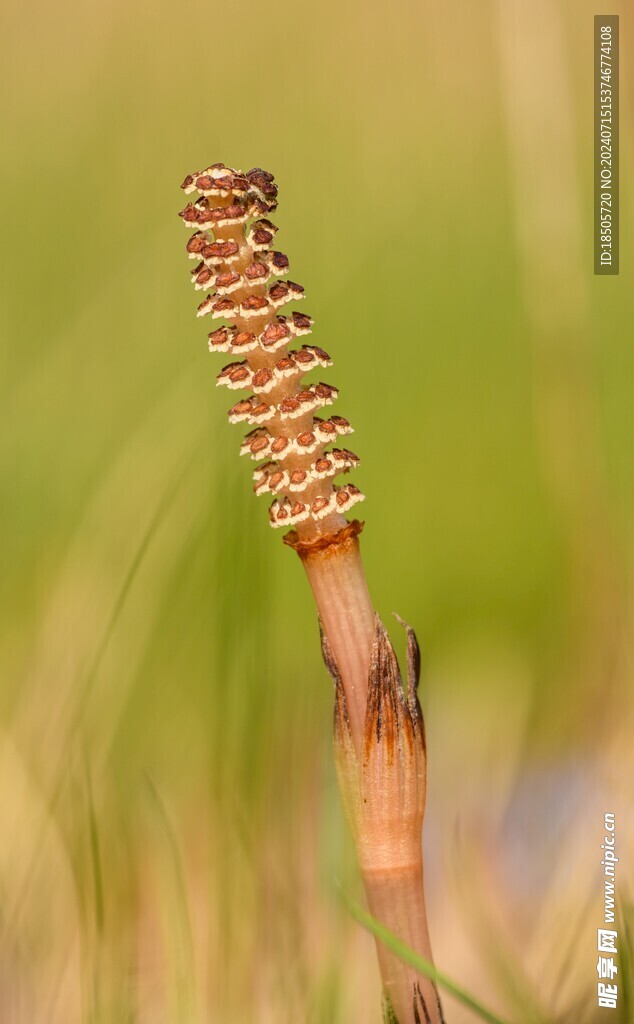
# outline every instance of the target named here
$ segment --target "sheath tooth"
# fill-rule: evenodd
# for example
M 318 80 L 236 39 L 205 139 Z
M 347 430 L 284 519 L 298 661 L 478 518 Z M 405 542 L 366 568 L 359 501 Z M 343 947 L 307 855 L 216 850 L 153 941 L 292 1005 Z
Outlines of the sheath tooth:
M 291 315 L 291 329 L 296 338 L 310 334 L 315 320 L 308 315 L 294 311 Z
M 324 452 L 315 462 L 311 467 L 310 472 L 313 479 L 318 480 L 330 478 L 334 477 L 358 465 L 359 459 L 356 454 L 346 449 L 334 449 L 330 452 Z
M 188 203 L 179 215 L 188 226 L 195 226 L 199 228 L 207 228 L 222 227 L 245 224 L 249 216 L 248 210 L 241 204 L 235 203 L 228 206 L 210 207 L 207 198 L 202 197 L 194 203 Z
M 228 206 L 215 207 L 208 207 L 209 217 L 212 227 L 219 227 L 236 226 L 244 224 L 247 220 L 249 215 L 247 209 L 240 203 L 235 203 Z
M 304 431 L 295 438 L 295 449 L 300 454 L 313 454 L 319 446 L 320 442 L 315 431 Z
M 206 315 L 212 311 L 212 306 L 215 299 L 215 295 L 208 295 L 199 305 L 197 309 L 197 316 L 200 317 Z
M 290 473 L 288 489 L 293 492 L 302 492 L 311 482 L 311 478 L 309 472 L 306 470 L 298 467 Z
M 209 209 L 212 227 L 222 227 L 243 225 L 248 219 L 249 214 L 247 209 L 239 203 L 235 203 L 229 206 L 213 208 Z
M 221 327 L 212 332 L 208 336 L 208 342 L 210 351 L 217 352 L 215 351 L 243 354 L 258 348 L 258 341 L 256 337 L 253 333 L 243 331 L 239 332 L 235 325 L 231 327 Z
M 243 284 L 249 287 L 257 285 L 263 285 L 267 283 L 271 276 L 271 272 L 266 263 L 256 260 L 246 267 L 244 273 Z
M 245 174 L 249 184 L 249 196 L 255 196 L 254 201 L 258 211 L 262 208 L 262 212 L 273 212 L 277 206 L 277 200 L 278 190 L 277 186 L 274 182 L 274 176 L 261 168 L 253 168 Z
M 267 478 L 273 470 L 278 467 L 276 461 L 267 461 L 269 462 L 263 463 L 254 470 L 252 476 L 254 483 L 258 484 L 269 479 Z
M 197 259 L 201 257 L 203 249 L 210 244 L 207 234 L 204 232 L 200 231 L 194 233 L 190 238 L 187 243 L 186 249 L 190 259 Z
M 277 383 L 291 377 L 296 376 L 302 372 L 297 366 L 293 357 L 293 353 L 290 353 L 276 362 L 274 369 L 274 375 Z
M 339 511 L 344 512 L 356 504 L 365 500 L 365 496 L 354 484 L 347 484 L 339 488 L 335 488 L 334 493 L 335 505 Z
M 251 424 L 261 424 L 273 418 L 276 412 L 275 408 L 276 407 L 265 402 L 259 402 L 254 397 L 253 402 L 254 402 L 248 421 Z
M 271 368 L 265 367 L 254 372 L 252 378 L 252 386 L 255 394 L 265 394 L 269 392 L 276 386 L 277 382 L 276 375 Z
M 234 327 L 220 327 L 208 335 L 208 343 L 210 352 L 221 352 L 230 353 L 234 351 L 234 339 L 237 334 L 237 329 Z
M 232 423 L 245 422 L 243 421 L 251 422 L 252 402 L 251 397 L 240 401 L 229 410 L 228 415 L 230 422 Z
M 314 419 L 314 428 L 316 437 L 323 443 L 327 443 L 334 440 L 337 435 L 351 433 L 352 429 L 348 421 L 341 417 L 332 415 L 328 420 L 322 420 L 316 417 Z
M 268 487 L 271 492 L 279 492 L 284 490 L 288 487 L 289 481 L 289 476 L 288 471 L 277 466 L 269 475 L 267 483 Z
M 288 273 L 290 265 L 288 257 L 281 251 L 262 251 L 262 257 L 266 263 L 271 273 L 277 276 L 281 276 Z
M 334 474 L 335 469 L 334 462 L 325 454 L 316 461 L 311 468 L 311 474 L 314 479 L 323 480 Z
M 288 517 L 288 513 L 284 508 L 284 501 L 275 500 L 271 505 L 269 509 L 270 522 L 273 528 L 277 528 L 281 526 L 286 525 L 285 521 Z
M 268 480 L 270 473 L 269 467 L 275 467 L 278 465 L 274 462 L 269 462 L 258 468 L 253 474 L 254 484 L 253 489 L 257 496 L 268 491 Z
M 291 336 L 291 332 L 288 325 L 284 322 L 283 318 L 276 318 L 275 322 L 268 324 L 259 337 L 260 343 L 265 350 L 273 352 L 286 345 Z
M 299 391 L 293 396 L 289 396 L 279 403 L 278 410 L 282 418 L 294 418 L 321 407 L 332 404 L 337 396 L 337 388 L 321 383 Z
M 203 172 L 196 179 L 190 189 L 185 189 L 186 192 L 196 191 L 201 195 L 205 197 L 220 197 L 225 198 L 231 195 L 232 190 L 233 180 L 230 175 L 224 175 L 219 178 L 215 178 Z
M 266 219 L 254 221 L 247 233 L 246 240 L 251 249 L 255 252 L 267 250 L 278 229 L 272 222 Z
M 268 489 L 268 481 L 272 472 L 278 469 L 278 464 L 274 461 L 268 461 L 255 469 L 253 473 L 254 491 L 259 494 Z
M 289 486 L 289 475 L 288 471 L 282 468 L 274 460 L 266 463 L 255 471 L 253 475 L 254 481 L 254 489 L 257 494 L 262 493 L 267 490 L 272 493 L 283 491 Z
M 200 262 L 191 273 L 191 278 L 196 290 L 201 290 L 208 287 L 214 276 L 213 270 L 206 266 L 205 262 Z
M 283 420 L 296 418 L 303 415 L 304 410 L 300 401 L 294 396 L 288 396 L 281 401 L 278 406 L 278 410 L 279 414 Z
M 204 263 L 210 267 L 219 267 L 223 265 L 229 265 L 239 259 L 240 253 L 239 244 L 233 239 L 214 242 L 207 242 L 200 251 L 200 255 Z
M 217 386 L 225 385 L 230 389 L 237 389 L 251 387 L 253 378 L 253 373 L 247 361 L 229 364 L 223 368 L 217 376 Z
M 294 438 L 283 434 L 274 436 L 264 427 L 252 431 L 244 438 L 241 448 L 241 454 L 249 454 L 254 458 L 267 458 L 272 456 L 281 461 L 289 454 L 310 455 L 327 441 L 331 441 L 337 432 L 333 424 L 330 432 L 324 432 L 327 436 L 319 438 L 318 434 L 322 432 L 322 426 L 330 421 L 322 421 L 314 417 L 314 431 L 303 431 Z M 322 457 L 332 460 L 331 476 L 359 464 L 358 456 L 346 449 L 334 449 Z M 327 466 L 315 463 L 309 469 L 301 471 L 311 480 L 320 478 L 318 474 L 320 470 L 325 470 Z M 236 414 L 246 416 L 251 414 L 254 398 L 244 400 Z M 302 483 L 306 477 L 302 476 L 292 480 L 297 484 Z
M 329 496 L 319 496 L 312 501 L 310 508 L 310 513 L 315 520 L 319 520 L 325 517 L 333 511 L 335 494 L 334 493 Z
M 181 187 L 187 195 L 195 191 L 204 196 L 217 196 L 226 197 L 232 194 L 241 194 L 247 192 L 249 188 L 249 182 L 245 176 L 221 164 L 215 164 L 206 169 L 187 176 Z
M 210 313 L 213 319 L 222 318 L 232 319 L 238 315 L 238 307 L 234 300 L 228 297 L 219 297 L 214 293 L 207 296 L 199 305 L 197 311 L 197 316 L 201 317 Z
M 256 193 L 252 188 L 246 198 L 247 210 L 249 217 L 261 217 L 262 215 L 275 212 L 277 206 L 277 202 L 269 202 Z
M 285 498 L 282 502 L 275 500 L 271 505 L 269 511 L 270 523 L 273 528 L 279 528 L 288 525 L 290 510 L 290 501 Z
M 246 353 L 255 350 L 258 346 L 257 337 L 251 332 L 241 331 L 236 333 L 233 344 L 233 352 Z
M 211 303 L 212 319 L 224 318 L 229 319 L 235 319 L 238 315 L 238 307 L 236 302 L 232 299 L 228 297 L 220 297 L 213 295 L 212 297 L 214 301 Z
M 263 402 L 259 402 L 255 396 L 251 396 L 240 401 L 229 410 L 228 415 L 230 422 L 235 423 L 242 422 L 246 422 L 252 425 L 260 425 L 271 419 L 276 413 L 275 407 Z
M 335 448 L 329 453 L 332 457 L 336 466 L 339 471 L 345 471 L 350 468 L 354 468 L 359 464 L 360 460 L 358 455 L 348 449 L 339 449 Z
M 317 366 L 326 368 L 332 365 L 332 361 L 329 355 L 322 349 L 313 345 L 305 345 L 300 349 L 289 353 L 303 373 Z
M 268 296 L 271 306 L 276 309 L 292 301 L 299 300 L 304 298 L 304 290 L 302 286 L 290 281 L 278 281 L 269 288 Z
M 240 316 L 246 319 L 265 316 L 270 310 L 269 301 L 264 296 L 250 295 L 243 300 L 240 305 Z
M 278 461 L 283 460 L 289 455 L 294 453 L 295 449 L 295 445 L 291 438 L 285 435 L 279 435 L 271 439 L 270 452 Z
M 257 428 L 247 434 L 243 440 L 240 450 L 241 455 L 249 455 L 252 459 L 257 460 L 270 457 L 271 451 L 271 446 L 273 439 L 267 430 L 263 428 Z
M 195 205 L 189 202 L 184 209 L 179 212 L 178 216 L 180 216 L 185 224 L 190 227 L 197 226 L 202 223 L 200 216 L 201 211 L 197 210 Z
M 281 501 L 277 500 L 273 502 L 270 508 L 270 518 L 271 524 L 274 528 L 289 525 L 293 525 L 308 518 L 311 513 L 310 505 L 297 501 L 293 502 L 286 497 Z
M 187 175 L 180 187 L 184 190 L 185 194 L 189 194 L 195 190 L 195 180 L 198 174 L 198 171 L 193 174 Z
M 311 388 L 311 389 L 320 400 L 323 405 L 329 405 L 336 401 L 338 394 L 338 389 L 335 387 L 321 382 Z
M 218 295 L 228 295 L 240 288 L 242 284 L 241 276 L 236 271 L 228 270 L 217 274 L 214 283 Z
M 354 430 L 348 420 L 341 416 L 337 415 L 332 415 L 329 419 L 334 426 L 337 434 L 342 435 L 351 434 Z
M 310 505 L 297 501 L 290 505 L 291 507 L 290 522 L 294 525 L 309 518 L 310 514 Z
M 332 366 L 332 362 L 327 354 L 323 350 L 313 346 L 304 346 L 299 351 L 292 350 L 275 364 L 275 375 L 279 381 L 296 376 L 300 376 L 317 366 L 324 367 Z

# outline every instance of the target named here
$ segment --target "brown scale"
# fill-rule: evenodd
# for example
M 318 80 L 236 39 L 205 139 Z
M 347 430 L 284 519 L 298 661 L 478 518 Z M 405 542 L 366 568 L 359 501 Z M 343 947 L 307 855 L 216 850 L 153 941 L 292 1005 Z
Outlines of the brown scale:
M 273 309 L 268 299 L 297 298 L 300 286 L 270 278 L 287 272 L 290 263 L 284 254 L 272 248 L 276 229 L 267 216 L 277 208 L 277 189 L 270 174 L 257 168 L 245 174 L 219 164 L 187 177 L 181 186 L 187 194 L 198 193 L 180 214 L 186 224 L 196 229 L 186 247 L 191 258 L 202 259 L 191 276 L 197 286 L 232 290 L 204 299 L 198 310 L 212 308 L 225 313 L 232 329 L 215 328 L 210 334 L 210 349 L 215 339 L 228 346 L 232 355 L 240 356 L 240 344 L 244 345 L 243 369 L 234 369 L 232 384 L 259 388 L 273 384 L 266 392 L 234 404 L 238 414 L 252 408 L 254 415 L 272 405 L 279 410 L 254 431 L 249 451 L 254 457 L 267 459 L 265 473 L 256 469 L 256 493 L 277 493 L 278 499 L 271 508 L 272 526 L 291 525 L 304 540 L 339 529 L 346 523 L 343 513 L 364 496 L 352 485 L 335 489 L 332 478 L 357 464 L 359 458 L 346 449 L 336 449 L 338 462 L 324 450 L 337 438 L 336 423 L 346 432 L 350 429 L 341 417 L 328 417 L 322 427 L 334 436 L 314 443 L 315 419 L 322 409 L 301 412 L 301 402 L 309 399 L 308 387 L 302 381 L 301 362 L 320 365 L 301 351 L 301 334 L 309 332 L 312 321 L 305 314 L 288 312 L 288 304 Z M 312 393 L 323 398 L 331 397 L 331 385 L 312 384 Z M 297 367 L 298 372 L 275 380 L 275 366 Z M 298 449 L 280 458 L 289 447 L 284 438 L 296 438 Z M 298 337 L 280 317 L 285 317 L 302 332 Z M 289 353 L 295 345 L 300 357 L 295 363 Z M 300 410 L 294 418 L 284 418 L 282 412 Z M 240 315 L 242 302 L 253 315 Z M 322 359 L 329 359 L 324 351 L 313 346 Z M 305 490 L 291 489 L 306 482 Z M 262 431 L 274 438 L 270 445 Z M 255 219 L 249 225 L 244 213 Z

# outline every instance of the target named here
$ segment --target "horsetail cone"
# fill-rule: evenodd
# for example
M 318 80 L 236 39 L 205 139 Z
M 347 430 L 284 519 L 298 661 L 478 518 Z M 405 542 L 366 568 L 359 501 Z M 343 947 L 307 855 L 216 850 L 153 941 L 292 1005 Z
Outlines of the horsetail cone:
M 275 212 L 277 189 L 270 174 L 258 168 L 244 174 L 216 164 L 202 173 L 188 176 L 182 186 L 186 193 L 197 193 L 199 198 L 180 212 L 185 224 L 198 228 L 187 245 L 189 256 L 199 261 L 190 276 L 196 289 L 211 289 L 198 307 L 198 315 L 229 321 L 209 334 L 209 349 L 244 357 L 225 366 L 218 375 L 218 385 L 253 392 L 233 405 L 228 414 L 231 423 L 244 423 L 253 428 L 244 440 L 241 452 L 262 463 L 254 472 L 254 492 L 278 496 L 269 509 L 272 527 L 296 527 L 300 538 L 328 534 L 345 525 L 343 514 L 364 498 L 354 484 L 335 486 L 334 479 L 357 465 L 358 455 L 344 447 L 328 447 L 353 431 L 343 416 L 322 417 L 316 414 L 333 403 L 337 397 L 337 388 L 322 382 L 307 384 L 302 380 L 308 371 L 331 367 L 331 359 L 321 347 L 299 341 L 311 333 L 312 319 L 301 312 L 279 312 L 305 297 L 302 285 L 278 278 L 289 270 L 288 256 L 271 248 L 277 228 L 261 215 Z
M 196 264 L 190 275 L 195 289 L 208 292 L 198 306 L 198 316 L 224 321 L 209 333 L 209 350 L 239 357 L 222 368 L 216 382 L 230 390 L 250 391 L 229 409 L 229 421 L 250 426 L 239 451 L 259 463 L 254 472 L 254 492 L 271 496 L 270 523 L 274 528 L 293 527 L 283 538 L 301 557 L 318 607 L 324 659 L 335 684 L 335 755 L 342 796 L 352 828 L 371 913 L 426 959 L 431 959 L 423 889 L 422 834 L 426 781 L 426 757 L 422 716 L 417 694 L 419 660 L 416 638 L 408 627 L 408 685 L 406 694 L 389 637 L 373 608 L 361 561 L 358 538 L 364 524 L 344 516 L 365 497 L 353 483 L 335 484 L 335 480 L 356 467 L 360 458 L 339 440 L 353 432 L 350 423 L 340 415 L 321 413 L 339 397 L 333 384 L 304 382 L 305 373 L 331 367 L 331 357 L 320 347 L 300 340 L 311 333 L 312 317 L 291 307 L 305 296 L 302 286 L 283 278 L 289 270 L 288 256 L 272 248 L 277 229 L 269 218 L 277 208 L 277 189 L 272 175 L 258 167 L 246 173 L 217 164 L 187 176 L 181 188 L 193 198 L 179 214 L 193 232 L 186 249 Z M 442 1013 L 435 986 L 377 943 L 387 1018 L 400 1024 L 441 1023 Z

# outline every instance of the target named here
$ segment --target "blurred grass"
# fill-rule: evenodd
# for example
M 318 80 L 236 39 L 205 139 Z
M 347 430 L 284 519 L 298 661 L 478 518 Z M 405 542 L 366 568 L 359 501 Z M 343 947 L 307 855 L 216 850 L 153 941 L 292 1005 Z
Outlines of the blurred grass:
M 436 985 L 437 989 L 449 992 L 479 1018 L 491 1024 L 506 1024 L 502 1019 L 490 1011 L 476 999 L 466 992 L 452 979 L 443 974 L 428 960 L 419 955 L 387 928 L 361 907 L 351 903 L 348 908 L 352 916 L 388 949 L 423 976 L 430 978 Z M 389 1002 L 385 1014 L 387 1024 L 394 1020 L 394 1012 Z M 535 1024 L 542 1024 L 539 1020 Z
M 623 851 L 631 850 L 631 732 L 632 516 L 632 203 L 623 186 L 621 277 L 609 281 L 591 276 L 590 4 L 548 6 L 550 33 L 562 43 L 549 123 L 567 95 L 568 127 L 560 144 L 542 145 L 546 113 L 519 128 L 549 211 L 565 191 L 571 215 L 535 291 L 535 274 L 553 241 L 548 220 L 533 252 L 521 234 L 521 216 L 533 217 L 533 189 L 514 163 L 503 52 L 523 40 L 528 94 L 537 96 L 549 45 L 536 7 L 527 31 L 515 32 L 529 8 L 424 3 L 276 5 L 275 15 L 250 19 L 231 1 L 222 10 L 142 3 L 20 5 L 11 0 L 1 11 L 4 142 L 0 156 L 2 219 L 2 490 L 0 828 L 9 839 L 0 854 L 0 1020 L 12 1022 L 209 1020 L 231 1022 L 379 1020 L 372 942 L 345 918 L 333 894 L 333 877 L 354 891 L 355 873 L 329 757 L 330 690 L 320 663 L 314 612 L 298 564 L 267 527 L 265 511 L 250 495 L 249 467 L 235 457 L 240 434 L 227 425 L 187 278 L 178 184 L 187 171 L 211 160 L 273 169 L 280 185 L 279 238 L 317 322 L 315 340 L 333 353 L 340 411 L 355 424 L 367 524 L 362 543 L 372 589 L 383 617 L 394 608 L 416 627 L 424 649 L 423 693 L 430 747 L 428 888 L 437 964 L 504 1014 L 521 1019 L 503 978 L 511 965 L 556 1018 L 578 1002 L 580 1020 L 592 1020 L 592 937 L 600 912 L 596 853 L 603 810 L 616 808 Z M 631 68 L 623 60 L 622 181 L 631 180 Z M 152 777 L 171 825 L 161 836 L 145 778 Z M 183 948 L 180 921 L 191 920 L 194 964 Z M 596 893 L 581 923 L 572 911 L 589 891 Z M 574 967 L 554 986 L 565 949 Z M 178 849 L 182 888 L 168 867 Z

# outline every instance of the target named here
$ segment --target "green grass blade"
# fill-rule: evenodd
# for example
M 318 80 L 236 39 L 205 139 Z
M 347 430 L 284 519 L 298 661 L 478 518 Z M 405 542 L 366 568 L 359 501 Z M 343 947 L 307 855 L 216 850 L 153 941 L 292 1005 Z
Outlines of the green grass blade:
M 481 1004 L 477 999 L 428 961 L 413 951 L 386 927 L 379 922 L 361 907 L 344 896 L 344 900 L 349 911 L 355 920 L 382 942 L 384 946 L 396 955 L 404 962 L 439 985 L 470 1009 L 478 1016 L 489 1024 L 510 1024 Z
M 69 749 L 78 732 L 91 690 L 133 584 L 153 539 L 171 506 L 179 488 L 200 451 L 202 444 L 200 438 L 164 491 L 147 526 L 140 543 L 129 565 L 90 665 L 82 681 L 77 684 L 77 704 L 65 740 L 65 746 Z M 29 887 L 44 848 L 44 840 L 62 793 L 67 776 L 63 771 L 54 782 L 48 802 L 48 814 L 41 826 L 28 868 L 25 872 L 22 884 L 7 918 L 6 929 L 10 933 L 14 930 L 17 919 L 26 899 Z
M 190 1024 L 197 1019 L 195 987 L 195 950 L 193 929 L 190 916 L 184 867 L 179 843 L 173 822 L 157 786 L 151 777 L 146 774 L 147 787 L 167 844 L 168 861 L 173 888 L 173 907 L 179 940 L 175 948 L 175 972 L 177 1007 L 177 1019 L 180 1024 Z
M 89 769 L 86 764 L 86 783 L 90 856 L 92 869 L 95 910 L 95 923 L 99 938 L 103 937 L 104 925 L 104 904 L 102 864 L 97 820 L 92 793 L 92 788 Z

